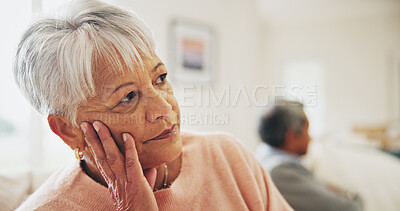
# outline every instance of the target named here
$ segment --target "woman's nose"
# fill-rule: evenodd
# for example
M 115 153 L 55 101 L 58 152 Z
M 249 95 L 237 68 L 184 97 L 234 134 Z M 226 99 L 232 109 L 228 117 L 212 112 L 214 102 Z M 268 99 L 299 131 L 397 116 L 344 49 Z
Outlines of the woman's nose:
M 153 95 L 149 96 L 147 99 L 147 107 L 146 118 L 148 122 L 153 123 L 159 120 L 163 119 L 168 116 L 168 115 L 172 109 L 172 106 L 167 102 L 166 97 L 167 96 L 163 96 L 163 94 L 157 91 L 155 91 Z

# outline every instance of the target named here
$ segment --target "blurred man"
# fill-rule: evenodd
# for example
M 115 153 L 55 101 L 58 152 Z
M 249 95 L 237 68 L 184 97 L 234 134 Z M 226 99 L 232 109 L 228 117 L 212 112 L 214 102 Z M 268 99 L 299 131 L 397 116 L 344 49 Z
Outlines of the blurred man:
M 312 173 L 302 166 L 300 162 L 300 156 L 306 155 L 310 137 L 308 133 L 309 122 L 303 110 L 303 105 L 297 102 L 287 101 L 282 101 L 271 110 L 263 115 L 259 127 L 259 134 L 264 143 L 259 146 L 256 153 L 257 157 L 264 167 L 270 174 L 277 187 L 289 204 L 297 211 L 329 211 L 333 210 L 348 211 L 362 210 L 362 204 L 360 199 L 356 194 L 333 187 L 328 187 L 319 182 L 313 177 Z

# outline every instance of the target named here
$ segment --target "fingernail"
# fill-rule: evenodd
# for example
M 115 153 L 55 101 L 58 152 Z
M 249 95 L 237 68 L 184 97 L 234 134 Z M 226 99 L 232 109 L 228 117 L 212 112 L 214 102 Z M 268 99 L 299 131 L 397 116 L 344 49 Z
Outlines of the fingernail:
M 85 126 L 83 122 L 80 126 L 83 132 L 86 134 L 87 130 L 86 126 Z
M 99 132 L 99 128 L 97 124 L 99 123 L 95 122 L 93 124 L 94 129 L 98 132 Z
M 128 141 L 127 140 L 127 135 L 125 133 L 123 134 L 122 135 L 124 142 Z

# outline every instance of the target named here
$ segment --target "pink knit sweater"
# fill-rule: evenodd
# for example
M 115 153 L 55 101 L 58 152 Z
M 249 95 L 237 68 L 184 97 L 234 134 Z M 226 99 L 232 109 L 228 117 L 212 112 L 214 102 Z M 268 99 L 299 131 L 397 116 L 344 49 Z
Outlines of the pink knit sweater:
M 170 188 L 153 192 L 160 210 L 266 210 L 276 211 L 292 209 L 283 198 L 263 168 L 247 150 L 231 136 L 224 134 L 204 134 L 182 133 L 183 153 L 181 172 Z M 114 210 L 112 199 L 107 188 L 96 182 L 86 175 L 81 169 L 78 160 L 70 165 L 55 173 L 33 194 L 17 209 L 20 210 Z

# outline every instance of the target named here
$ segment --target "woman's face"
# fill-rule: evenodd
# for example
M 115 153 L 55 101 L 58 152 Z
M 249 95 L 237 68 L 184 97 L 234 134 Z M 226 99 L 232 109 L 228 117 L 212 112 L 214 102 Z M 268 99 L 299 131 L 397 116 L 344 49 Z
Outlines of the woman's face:
M 173 160 L 179 156 L 181 152 L 182 145 L 180 137 L 180 113 L 178 104 L 174 96 L 172 88 L 166 78 L 167 71 L 165 66 L 156 55 L 144 59 L 144 71 L 137 67 L 133 72 L 128 67 L 124 67 L 123 73 L 118 73 L 113 68 L 113 64 L 99 61 L 97 65 L 97 72 L 93 73 L 97 96 L 89 98 L 86 102 L 80 105 L 78 109 L 78 122 L 88 121 L 92 123 L 96 120 L 103 122 L 109 129 L 120 150 L 124 153 L 124 146 L 122 138 L 122 133 L 127 132 L 131 134 L 134 138 L 140 161 L 144 170 Z

